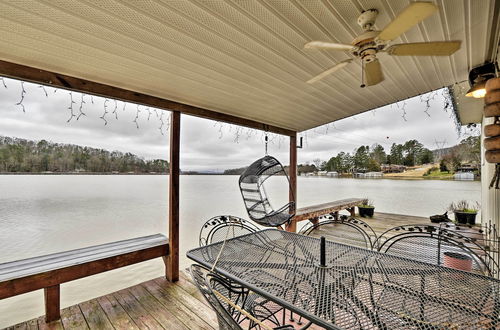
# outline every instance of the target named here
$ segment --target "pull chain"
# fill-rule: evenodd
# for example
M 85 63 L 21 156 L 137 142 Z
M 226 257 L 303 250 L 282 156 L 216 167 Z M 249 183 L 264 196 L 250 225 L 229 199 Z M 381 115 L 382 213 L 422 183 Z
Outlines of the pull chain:
M 267 157 L 268 153 L 268 136 L 266 132 L 265 139 L 265 154 Z

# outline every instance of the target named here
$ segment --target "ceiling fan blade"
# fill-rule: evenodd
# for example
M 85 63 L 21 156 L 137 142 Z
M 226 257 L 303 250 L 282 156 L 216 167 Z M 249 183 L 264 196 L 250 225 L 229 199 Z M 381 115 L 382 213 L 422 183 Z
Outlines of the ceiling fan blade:
M 393 45 L 389 47 L 385 50 L 389 55 L 402 56 L 447 56 L 451 55 L 457 51 L 460 47 L 462 41 L 447 41 L 443 42 L 431 42 L 413 43 L 399 44 Z
M 327 49 L 334 50 L 349 51 L 356 47 L 346 44 L 334 43 L 318 41 L 312 41 L 307 43 L 304 46 L 304 48 L 309 49 Z
M 332 74 L 332 73 L 341 69 L 347 65 L 348 64 L 352 62 L 352 59 L 348 59 L 337 64 L 331 68 L 325 71 L 318 75 L 307 81 L 308 84 L 311 84 L 323 78 L 328 75 Z
M 372 61 L 367 63 L 366 63 L 364 68 L 365 72 L 366 85 L 369 86 L 375 85 L 379 83 L 384 80 L 384 77 L 381 68 L 380 62 L 376 59 Z
M 438 8 L 435 4 L 428 2 L 413 2 L 407 7 L 391 22 L 387 25 L 377 37 L 378 40 L 390 41 L 396 38 L 408 30 L 436 12 Z

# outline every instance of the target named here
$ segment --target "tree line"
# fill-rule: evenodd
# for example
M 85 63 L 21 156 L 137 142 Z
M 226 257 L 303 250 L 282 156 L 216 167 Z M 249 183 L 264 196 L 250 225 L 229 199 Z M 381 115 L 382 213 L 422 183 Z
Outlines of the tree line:
M 479 164 L 481 159 L 480 140 L 480 136 L 470 136 L 463 140 L 457 145 L 453 147 L 445 149 L 432 151 L 417 140 L 413 139 L 401 144 L 392 143 L 391 149 L 387 151 L 379 144 L 375 144 L 370 147 L 366 145 L 358 147 L 351 153 L 343 151 L 332 157 L 327 161 L 322 161 L 318 159 L 313 160 L 313 164 L 302 165 L 303 172 L 318 170 L 335 171 L 339 173 L 380 171 L 383 164 L 392 165 L 401 165 L 410 167 L 440 161 L 442 170 L 455 170 L 461 166 L 463 162 Z M 299 173 L 302 167 L 299 164 Z
M 169 169 L 169 162 L 161 159 L 145 160 L 138 156 L 128 152 L 113 151 L 69 144 L 61 144 L 43 140 L 39 141 L 35 141 L 12 137 L 6 137 L 0 136 L 0 172 L 8 173 L 17 172 L 30 173 L 53 172 L 63 173 L 76 172 L 111 173 L 115 172 L 122 173 L 127 173 L 132 172 L 137 174 L 148 173 L 167 173 Z

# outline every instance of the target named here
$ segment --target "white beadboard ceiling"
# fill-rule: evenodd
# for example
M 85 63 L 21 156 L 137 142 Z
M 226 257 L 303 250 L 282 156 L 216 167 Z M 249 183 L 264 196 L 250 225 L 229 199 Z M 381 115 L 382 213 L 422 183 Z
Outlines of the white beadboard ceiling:
M 361 10 L 376 8 L 380 13 L 375 26 L 380 30 L 411 2 L 407 0 L 238 0 L 233 1 L 211 0 L 132 0 L 124 1 L 98 0 L 2 0 L 0 4 L 0 59 L 86 79 L 173 100 L 297 131 L 301 131 L 413 96 L 466 80 L 469 69 L 490 59 L 492 34 L 497 27 L 494 16 L 495 0 L 438 0 L 439 12 L 410 30 L 392 43 L 452 40 L 462 40 L 462 48 L 451 57 L 394 57 L 379 53 L 386 80 L 375 86 L 359 88 L 361 68 L 359 61 L 313 85 L 305 83 L 308 79 L 350 57 L 347 53 L 319 50 L 304 50 L 303 46 L 307 41 L 318 40 L 348 43 L 362 32 L 356 21 Z

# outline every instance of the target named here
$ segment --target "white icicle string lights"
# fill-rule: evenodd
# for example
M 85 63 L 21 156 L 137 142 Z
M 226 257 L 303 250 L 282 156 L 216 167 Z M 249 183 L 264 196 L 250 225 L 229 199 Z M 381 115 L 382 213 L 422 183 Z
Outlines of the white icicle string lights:
M 25 97 L 26 91 L 24 87 L 24 81 L 21 81 L 21 97 L 19 102 L 15 104 L 21 106 L 22 108 L 23 113 L 27 112 L 26 111 L 25 107 L 23 103 Z
M 69 98 L 69 104 L 66 109 L 69 110 L 69 118 L 65 121 L 70 124 L 75 118 L 77 122 L 83 117 L 88 117 L 87 112 L 90 109 L 85 110 L 88 105 L 88 97 L 90 97 L 90 103 L 95 104 L 94 96 L 90 94 L 81 93 L 67 90 Z M 42 91 L 46 98 L 56 94 L 60 90 L 51 86 L 41 85 L 19 80 L 13 80 L 19 82 L 20 90 L 20 96 L 15 105 L 20 107 L 24 114 L 28 110 L 25 102 L 27 95 L 30 90 L 26 87 L 33 86 Z M 115 119 L 118 120 L 118 114 L 119 100 L 104 98 L 103 108 L 102 115 L 98 117 L 103 120 L 105 127 L 109 122 L 107 116 L 109 113 L 113 114 Z M 165 123 L 164 117 L 160 118 L 159 111 L 163 114 L 166 112 L 160 109 L 147 107 L 145 108 L 148 113 L 148 122 L 151 118 L 154 111 L 156 119 L 161 123 L 159 128 L 160 134 L 164 135 L 164 131 L 169 130 L 169 119 Z M 139 130 L 139 115 L 141 110 L 137 104 L 137 108 L 133 122 Z M 9 79 L 5 77 L 0 77 L 0 88 L 2 85 L 4 89 L 8 89 L 8 83 Z M 113 111 L 109 110 L 109 102 L 114 101 Z M 123 113 L 126 110 L 127 102 L 121 101 L 123 102 L 122 109 Z M 79 102 L 75 101 L 75 93 L 79 94 L 80 98 Z M 52 87 L 53 92 L 48 93 Z M 78 107 L 74 106 L 78 102 Z M 99 96 L 98 99 L 103 99 Z

